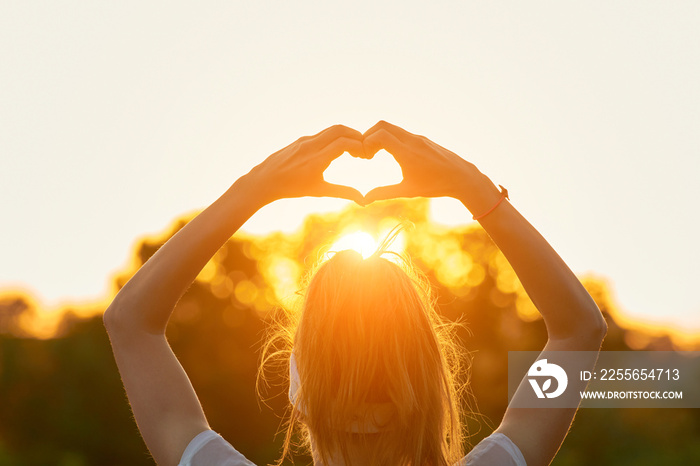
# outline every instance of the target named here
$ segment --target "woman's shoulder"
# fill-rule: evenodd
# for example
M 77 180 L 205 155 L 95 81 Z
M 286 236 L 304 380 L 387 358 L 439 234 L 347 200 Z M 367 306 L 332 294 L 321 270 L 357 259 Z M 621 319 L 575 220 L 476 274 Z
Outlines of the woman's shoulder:
M 505 435 L 501 433 L 494 433 L 480 441 L 463 460 L 459 464 L 459 466 L 526 466 L 525 460 L 519 448 Z
M 178 466 L 255 466 L 222 437 L 217 433 L 212 430 L 206 430 L 194 437 L 190 442 L 184 451 Z
M 209 466 L 213 465 L 228 466 L 256 466 L 239 452 L 228 442 L 217 433 L 212 430 L 206 430 L 193 438 L 183 453 L 179 466 Z M 457 466 L 526 466 L 525 459 L 517 446 L 505 435 L 501 433 L 494 433 L 480 441 L 465 458 Z

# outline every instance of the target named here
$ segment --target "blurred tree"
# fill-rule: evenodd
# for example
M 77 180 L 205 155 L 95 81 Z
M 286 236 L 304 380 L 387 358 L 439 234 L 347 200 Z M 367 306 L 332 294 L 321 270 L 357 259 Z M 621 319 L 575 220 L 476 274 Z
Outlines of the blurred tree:
M 470 385 L 478 406 L 471 397 L 464 400 L 475 414 L 466 423 L 474 445 L 499 423 L 507 402 L 507 351 L 542 349 L 547 335 L 542 322 L 504 257 L 478 225 L 461 228 L 446 228 L 428 222 L 428 203 L 423 200 L 380 202 L 365 208 L 350 207 L 341 213 L 309 216 L 300 232 L 254 237 L 239 233 L 229 240 L 207 265 L 177 305 L 168 328 L 168 338 L 198 393 L 211 425 L 258 465 L 275 461 L 282 440 L 277 434 L 287 402 L 283 378 L 274 379 L 263 404 L 256 396 L 255 385 L 260 346 L 266 326 L 276 305 L 292 302 L 307 270 L 340 236 L 360 229 L 380 237 L 400 222 L 411 223 L 400 236 L 406 252 L 427 275 L 433 285 L 444 317 L 465 323 L 458 335 L 471 358 Z M 100 316 L 84 320 L 66 308 L 54 339 L 33 339 L 31 323 L 42 317 L 30 295 L 9 291 L 0 297 L 0 465 L 148 465 L 152 462 L 133 422 Z M 700 462 L 700 416 L 697 410 L 630 410 L 582 409 L 554 465 L 690 464 Z M 591 276 L 583 280 L 611 326 L 603 348 L 609 350 L 630 350 L 629 341 L 644 342 L 647 349 L 674 349 L 671 339 L 628 330 L 615 322 L 616 307 L 606 282 Z M 115 278 L 115 293 L 158 248 L 190 219 L 182 217 L 165 234 L 141 239 L 135 250 L 131 268 Z

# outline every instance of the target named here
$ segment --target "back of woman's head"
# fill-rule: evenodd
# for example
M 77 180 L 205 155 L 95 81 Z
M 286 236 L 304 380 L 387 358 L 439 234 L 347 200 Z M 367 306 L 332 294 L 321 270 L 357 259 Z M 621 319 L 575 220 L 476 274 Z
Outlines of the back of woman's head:
M 314 457 L 324 464 L 341 463 L 350 464 L 360 451 L 364 463 L 400 465 L 451 465 L 462 456 L 462 444 L 460 406 L 455 379 L 458 361 L 450 329 L 443 324 L 434 309 L 427 282 L 405 261 L 402 266 L 376 255 L 366 259 L 354 251 L 343 251 L 336 254 L 317 268 L 304 292 L 304 303 L 300 315 L 287 330 L 293 342 L 290 398 L 294 406 L 285 443 L 286 456 L 293 431 L 299 427 L 306 443 L 313 448 Z

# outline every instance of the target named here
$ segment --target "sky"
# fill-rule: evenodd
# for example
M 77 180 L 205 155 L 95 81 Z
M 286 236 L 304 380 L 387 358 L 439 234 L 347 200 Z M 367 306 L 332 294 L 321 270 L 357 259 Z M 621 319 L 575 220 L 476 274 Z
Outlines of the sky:
M 137 238 L 163 232 L 176 217 L 204 208 L 255 165 L 298 138 L 340 122 L 364 132 L 381 118 L 423 135 L 472 162 L 495 182 L 509 188 L 511 203 L 533 223 L 577 274 L 607 278 L 624 313 L 641 320 L 700 332 L 700 247 L 697 242 L 700 159 L 700 3 L 693 1 L 386 2 L 365 0 L 350 2 L 71 2 L 0 2 L 0 224 L 0 288 L 21 288 L 32 292 L 47 308 L 106 297 L 112 276 L 127 265 Z M 307 213 L 343 209 L 347 201 L 309 198 L 279 201 L 259 211 L 243 228 L 254 233 L 296 229 Z M 383 163 L 346 160 L 347 183 L 389 183 L 396 179 L 384 173 L 393 162 L 387 154 Z M 454 200 L 438 200 L 431 206 L 435 221 L 459 225 L 471 224 L 471 215 Z

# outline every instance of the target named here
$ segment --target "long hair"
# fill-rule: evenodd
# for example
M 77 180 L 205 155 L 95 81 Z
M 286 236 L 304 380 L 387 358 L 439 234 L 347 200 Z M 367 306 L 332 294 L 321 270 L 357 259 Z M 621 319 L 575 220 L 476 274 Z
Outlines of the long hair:
M 314 268 L 302 293 L 303 302 L 300 312 L 289 311 L 285 319 L 279 319 L 264 346 L 262 367 L 279 355 L 288 363 L 292 358 L 293 391 L 280 463 L 290 454 L 295 437 L 322 464 L 351 464 L 360 451 L 363 464 L 448 466 L 456 463 L 463 455 L 463 432 L 459 381 L 461 353 L 454 339 L 454 325 L 443 321 L 437 313 L 428 281 L 404 258 L 397 264 L 381 256 L 382 249 L 366 260 L 354 250 L 340 251 Z

